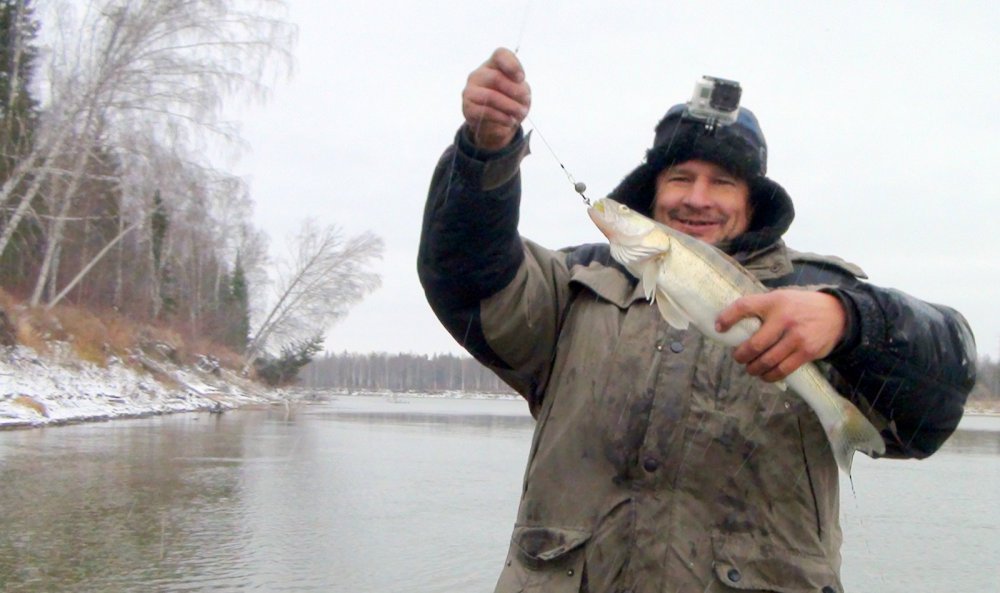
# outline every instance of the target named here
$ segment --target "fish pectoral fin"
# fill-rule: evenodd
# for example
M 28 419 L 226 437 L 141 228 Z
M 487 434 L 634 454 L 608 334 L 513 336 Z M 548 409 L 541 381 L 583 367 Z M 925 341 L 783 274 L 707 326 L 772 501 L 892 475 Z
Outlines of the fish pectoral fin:
M 671 327 L 680 330 L 685 330 L 690 326 L 690 321 L 689 317 L 666 292 L 661 289 L 656 290 L 658 298 L 656 298 L 656 303 L 661 314 Z
M 659 267 L 655 260 L 649 260 L 644 266 L 641 279 L 644 293 L 646 299 L 652 302 L 656 299 L 657 285 L 657 281 L 659 274 Z

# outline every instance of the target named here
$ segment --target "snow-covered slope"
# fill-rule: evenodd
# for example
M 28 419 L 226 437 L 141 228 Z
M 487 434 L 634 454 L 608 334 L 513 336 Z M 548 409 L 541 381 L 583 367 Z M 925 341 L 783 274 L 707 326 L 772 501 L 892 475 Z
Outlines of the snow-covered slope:
M 129 366 L 114 358 L 105 368 L 83 362 L 72 355 L 69 348 L 56 345 L 54 353 L 43 357 L 27 347 L 0 348 L 0 427 L 29 426 L 151 414 L 208 409 L 223 409 L 247 404 L 279 401 L 285 396 L 282 392 L 267 389 L 234 373 L 210 364 L 195 368 L 182 368 L 168 362 L 146 358 L 130 361 Z

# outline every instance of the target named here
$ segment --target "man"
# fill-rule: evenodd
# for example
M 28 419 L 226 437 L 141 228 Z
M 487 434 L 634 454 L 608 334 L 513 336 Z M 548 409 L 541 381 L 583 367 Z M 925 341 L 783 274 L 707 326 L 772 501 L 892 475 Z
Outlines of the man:
M 635 279 L 609 256 L 608 245 L 591 245 L 551 252 L 518 235 L 519 163 L 529 150 L 520 125 L 530 107 L 530 90 L 517 57 L 502 48 L 469 76 L 462 98 L 465 124 L 435 170 L 424 219 L 417 269 L 433 310 L 456 339 L 525 397 L 537 422 L 512 542 L 496 591 L 594 592 L 709 592 L 734 591 L 841 592 L 838 471 L 821 425 L 804 402 L 772 385 L 808 361 L 827 363 L 836 386 L 865 412 L 885 438 L 887 457 L 922 458 L 932 454 L 955 429 L 975 377 L 975 346 L 965 320 L 953 310 L 864 283 L 861 270 L 838 259 L 794 252 L 780 240 L 794 218 L 790 197 L 766 175 L 766 143 L 753 115 L 742 109 L 736 122 L 713 133 L 687 116 L 685 105 L 673 107 L 659 124 L 646 160 L 610 194 L 614 199 L 726 251 L 774 291 L 738 300 L 717 319 L 723 331 L 743 317 L 758 316 L 763 326 L 732 352 L 691 330 L 672 329 L 646 301 Z

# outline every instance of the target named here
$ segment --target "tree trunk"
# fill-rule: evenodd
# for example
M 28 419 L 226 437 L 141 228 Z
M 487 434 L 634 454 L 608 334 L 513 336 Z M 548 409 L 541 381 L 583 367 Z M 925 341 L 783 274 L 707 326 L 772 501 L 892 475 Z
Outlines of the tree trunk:
M 48 310 L 56 305 L 67 295 L 113 247 L 127 234 L 141 223 L 137 222 L 122 230 L 99 252 L 94 257 L 63 289 L 61 292 L 50 300 L 46 307 Z
M 30 302 L 33 307 L 40 304 L 45 286 L 50 281 L 50 274 L 55 274 L 54 264 L 63 241 L 63 236 L 69 212 L 85 171 L 89 155 L 88 140 L 93 137 L 90 133 L 94 119 L 94 113 L 91 109 L 80 137 L 81 146 L 78 148 L 68 182 L 63 193 L 60 210 L 53 222 L 53 227 L 48 234 L 43 261 Z

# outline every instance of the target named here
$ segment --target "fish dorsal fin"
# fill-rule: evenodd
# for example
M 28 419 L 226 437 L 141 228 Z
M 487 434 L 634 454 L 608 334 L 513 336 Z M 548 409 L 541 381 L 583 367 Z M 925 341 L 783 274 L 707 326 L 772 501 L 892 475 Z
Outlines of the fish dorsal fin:
M 661 289 L 657 289 L 655 302 L 661 314 L 670 326 L 679 330 L 686 330 L 690 324 L 690 318 L 669 294 Z

